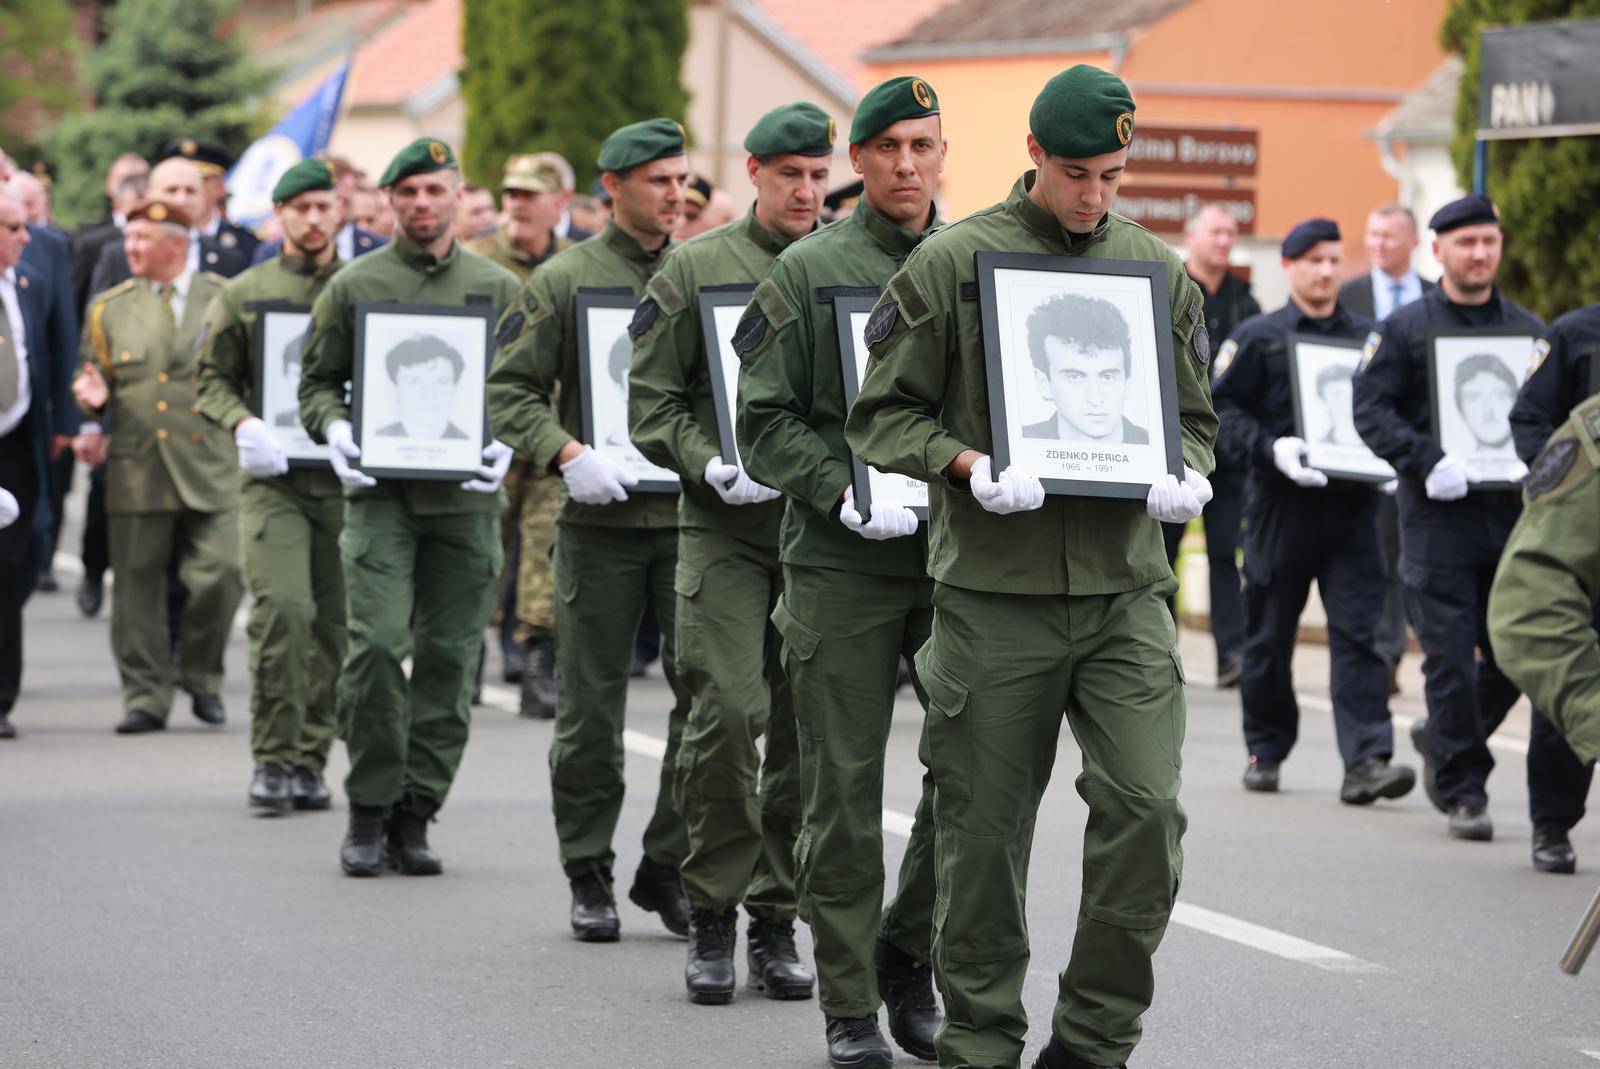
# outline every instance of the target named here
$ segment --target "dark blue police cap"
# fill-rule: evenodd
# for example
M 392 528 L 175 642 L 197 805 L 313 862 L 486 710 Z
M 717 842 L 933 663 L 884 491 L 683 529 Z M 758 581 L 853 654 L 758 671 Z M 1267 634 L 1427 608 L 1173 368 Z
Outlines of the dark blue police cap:
M 1488 223 L 1499 224 L 1499 218 L 1495 205 L 1489 198 L 1481 195 L 1471 194 L 1448 203 L 1435 212 L 1429 221 L 1429 227 L 1439 234 L 1463 227 Z
M 1323 241 L 1337 241 L 1342 238 L 1338 225 L 1335 221 L 1324 218 L 1313 218 L 1296 225 L 1283 240 L 1281 247 L 1281 255 L 1287 259 L 1296 259 L 1304 255 L 1316 244 Z

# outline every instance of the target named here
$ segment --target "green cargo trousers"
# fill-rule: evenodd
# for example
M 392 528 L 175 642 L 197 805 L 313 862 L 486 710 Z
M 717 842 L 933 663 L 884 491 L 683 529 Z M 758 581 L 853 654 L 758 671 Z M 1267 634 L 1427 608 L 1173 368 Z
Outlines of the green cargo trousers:
M 112 605 L 111 642 L 121 679 L 124 710 L 137 709 L 165 722 L 173 699 L 173 661 L 168 616 L 168 566 L 175 549 L 179 556 L 178 579 L 188 593 L 179 632 L 180 686 L 193 695 L 219 695 L 224 675 L 224 657 L 235 614 L 244 591 L 239 565 L 238 512 L 232 508 L 211 514 L 192 510 L 146 513 L 112 513 L 108 518 L 109 554 L 116 581 Z
M 927 738 L 934 781 L 938 900 L 935 913 L 933 963 L 947 1018 L 936 1043 L 941 1067 L 1017 1067 L 1028 1027 L 1021 994 L 1030 955 L 1024 900 L 1036 812 L 1052 772 L 1063 713 L 1083 754 L 1077 789 L 1090 811 L 1084 837 L 1082 889 L 1072 956 L 1061 974 L 1052 1030 L 1073 1056 L 1095 1066 L 1125 1063 L 1140 1036 L 1140 1017 L 1154 997 L 1152 957 L 1162 938 L 1178 891 L 1186 819 L 1177 799 L 1185 721 L 1182 669 L 1165 600 L 1175 584 L 1169 580 L 1117 595 L 1010 595 L 936 586 L 933 637 L 917 659 L 929 699 Z
M 932 781 L 926 773 L 894 900 L 884 907 L 882 804 L 885 755 L 891 726 L 900 658 L 913 656 L 930 634 L 932 580 L 868 575 L 824 568 L 789 565 L 785 567 L 785 591 L 772 617 L 784 640 L 784 663 L 790 678 L 799 728 L 803 805 L 802 828 L 796 853 L 800 916 L 811 926 L 822 1010 L 831 1017 L 859 1017 L 875 1013 L 881 1004 L 873 961 L 875 939 L 879 934 L 917 961 L 930 962 L 934 887 Z M 919 682 L 918 698 L 928 704 Z
M 779 657 L 779 638 L 769 619 L 783 586 L 776 548 L 759 547 L 710 529 L 690 527 L 680 530 L 675 584 L 677 593 L 677 666 L 692 701 L 677 756 L 672 797 L 686 825 L 689 851 L 680 870 L 690 905 L 722 912 L 742 902 L 752 917 L 786 922 L 796 916 L 794 855 L 801 811 L 795 712 Z M 765 734 L 764 756 L 757 746 Z
M 387 809 L 407 796 L 442 806 L 460 763 L 469 733 L 471 690 L 484 628 L 491 612 L 502 561 L 495 512 L 417 514 L 402 495 L 348 497 L 339 542 L 347 595 L 347 651 L 338 682 L 338 710 L 351 764 L 344 789 L 352 804 Z M 401 664 L 408 655 L 413 658 L 409 682 Z
M 292 473 L 271 481 L 249 480 L 242 490 L 239 520 L 245 579 L 253 600 L 248 617 L 249 661 L 251 676 L 251 743 L 254 761 L 323 770 L 337 730 L 336 685 L 345 650 L 345 593 L 337 539 L 343 524 L 344 502 L 340 495 L 312 495 L 298 485 L 305 473 Z
M 687 836 L 671 798 L 673 767 L 690 699 L 676 668 L 674 574 L 677 557 L 678 529 L 605 527 L 597 525 L 558 523 L 552 575 L 556 592 L 557 712 L 550 756 L 552 799 L 562 863 L 568 878 L 599 868 L 611 871 L 615 858 L 611 843 L 625 794 L 623 731 L 632 652 L 648 592 L 654 603 L 663 640 L 661 662 L 674 696 L 654 811 L 642 837 L 645 857 L 678 868 L 687 854 Z

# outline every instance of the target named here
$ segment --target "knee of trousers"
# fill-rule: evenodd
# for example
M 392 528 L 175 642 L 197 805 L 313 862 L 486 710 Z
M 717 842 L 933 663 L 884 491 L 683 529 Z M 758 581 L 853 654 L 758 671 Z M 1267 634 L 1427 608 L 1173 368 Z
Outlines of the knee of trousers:
M 1158 928 L 1166 926 L 1180 886 L 1183 857 L 1181 843 L 1187 820 L 1176 798 L 1158 798 L 1125 793 L 1099 783 L 1084 783 L 1079 789 L 1089 807 L 1084 850 L 1083 912 L 1092 920 L 1130 930 Z
M 803 837 L 812 845 L 807 863 L 810 882 L 816 890 L 847 891 L 882 882 L 882 766 L 875 766 L 842 771 L 821 766 L 813 770 L 807 801 Z
M 674 767 L 674 797 L 731 800 L 753 798 L 757 792 L 757 780 L 753 753 L 751 761 L 736 760 L 725 750 L 710 750 L 680 745 Z
M 249 638 L 260 645 L 263 658 L 280 653 L 309 651 L 313 626 L 316 620 L 316 606 L 309 599 L 277 598 L 270 596 L 257 597 L 251 606 L 247 626 Z
M 797 893 L 801 899 L 811 899 L 821 902 L 848 902 L 859 896 L 861 892 L 875 888 L 880 889 L 874 910 L 879 908 L 884 877 L 881 843 L 873 853 L 863 850 L 841 851 L 834 844 L 819 839 L 810 826 L 802 826 L 794 846 Z

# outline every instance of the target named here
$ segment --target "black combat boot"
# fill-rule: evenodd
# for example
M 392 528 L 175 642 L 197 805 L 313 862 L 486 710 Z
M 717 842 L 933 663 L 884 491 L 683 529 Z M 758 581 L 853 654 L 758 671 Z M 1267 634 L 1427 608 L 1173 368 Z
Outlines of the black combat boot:
M 891 1069 L 893 1062 L 892 1050 L 879 1031 L 876 1014 L 864 1017 L 850 1018 L 825 1017 L 829 1064 L 836 1069 Z
M 443 870 L 442 859 L 427 843 L 427 827 L 438 807 L 434 803 L 409 795 L 392 811 L 388 826 L 388 861 L 402 875 L 424 876 L 441 874 Z
M 1541 872 L 1556 874 L 1573 874 L 1576 869 L 1576 856 L 1567 831 L 1558 827 L 1535 827 L 1532 844 L 1532 859 L 1534 867 Z
M 1416 773 L 1408 766 L 1391 764 L 1388 758 L 1372 757 L 1358 763 L 1347 770 L 1341 788 L 1341 801 L 1353 805 L 1368 805 L 1379 799 L 1397 799 L 1412 791 L 1416 781 Z
M 735 989 L 734 949 L 737 936 L 737 913 L 732 907 L 720 915 L 711 909 L 693 908 L 690 914 L 689 942 L 685 978 L 688 995 L 691 1002 L 704 1005 L 725 1005 L 733 1000 Z
M 377 877 L 382 871 L 385 823 L 384 812 L 381 808 L 368 807 L 352 804 L 350 808 L 349 827 L 341 849 L 341 866 L 346 875 L 357 877 Z
M 556 714 L 557 697 L 554 640 L 546 635 L 531 640 L 528 646 L 526 662 L 521 681 L 520 716 L 538 719 L 552 719 Z
M 689 905 L 677 869 L 673 866 L 656 862 L 646 856 L 641 862 L 629 893 L 630 900 L 641 909 L 658 913 L 665 927 L 675 935 L 687 936 L 689 921 Z
M 269 816 L 290 811 L 293 806 L 292 788 L 288 770 L 280 764 L 268 763 L 256 766 L 248 792 L 249 806 L 266 810 Z
M 1126 1069 L 1126 1065 L 1112 1066 L 1100 1066 L 1085 1062 L 1069 1053 L 1053 1034 L 1046 1046 L 1042 1048 L 1034 1064 L 1034 1069 Z
M 1243 785 L 1247 791 L 1271 793 L 1279 791 L 1279 762 L 1260 759 L 1252 755 L 1243 776 Z
M 291 794 L 294 808 L 300 810 L 326 810 L 332 806 L 332 795 L 321 772 L 302 766 L 297 766 L 291 772 Z
M 931 968 L 906 954 L 880 935 L 875 945 L 875 969 L 878 988 L 886 1008 L 889 1031 L 897 1044 L 912 1057 L 927 1061 L 936 1060 L 933 1039 L 942 1021 L 934 999 Z
M 620 923 L 616 907 L 611 871 L 597 866 L 591 870 L 569 879 L 572 895 L 570 921 L 575 937 L 582 941 L 595 942 L 616 942 L 620 936 Z
M 815 975 L 800 961 L 795 945 L 793 920 L 771 921 L 751 917 L 747 931 L 747 948 L 748 984 L 775 1000 L 795 1000 L 812 998 Z

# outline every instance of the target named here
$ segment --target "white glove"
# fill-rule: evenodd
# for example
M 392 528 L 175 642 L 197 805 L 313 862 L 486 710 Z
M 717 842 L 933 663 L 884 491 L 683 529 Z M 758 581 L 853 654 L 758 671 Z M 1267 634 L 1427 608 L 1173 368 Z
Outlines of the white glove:
M 513 450 L 507 445 L 497 440 L 493 440 L 482 452 L 482 458 L 488 463 L 477 468 L 477 478 L 459 484 L 463 490 L 490 494 L 494 493 L 499 489 L 513 459 Z
M 872 509 L 871 520 L 864 522 L 855 504 L 852 486 L 847 485 L 840 511 L 840 520 L 848 529 L 869 540 L 884 540 L 916 534 L 919 521 L 914 511 L 908 507 L 879 506 Z
M 20 506 L 16 498 L 10 491 L 0 488 L 0 528 L 6 528 L 16 522 L 20 515 Z
M 330 447 L 329 456 L 331 465 L 336 475 L 344 486 L 354 488 L 376 486 L 377 480 L 352 466 L 350 462 L 359 458 L 361 451 L 354 441 L 351 422 L 344 420 L 335 420 L 325 428 L 325 436 Z
M 1425 478 L 1425 492 L 1430 499 L 1442 501 L 1458 500 L 1464 497 L 1468 490 L 1468 476 L 1465 464 L 1457 458 L 1446 453 Z
M 704 479 L 718 494 L 723 501 L 731 505 L 757 504 L 772 501 L 781 496 L 780 492 L 758 483 L 751 479 L 745 471 L 737 465 L 724 463 L 723 458 L 719 455 L 711 458 L 704 469 Z
M 970 477 L 970 488 L 981 507 L 990 512 L 1001 515 L 1038 509 L 1044 504 L 1045 492 L 1039 479 L 1014 465 L 1010 466 L 996 480 L 992 474 L 992 460 L 986 454 L 972 465 Z
M 637 479 L 591 448 L 586 447 L 579 455 L 559 467 L 570 497 L 582 505 L 603 505 L 629 500 L 625 487 L 636 485 Z
M 1509 477 L 1511 482 L 1519 484 L 1524 480 L 1529 473 L 1528 467 L 1518 459 L 1515 463 L 1515 465 Z
M 1205 505 L 1211 500 L 1213 492 L 1209 481 L 1186 465 L 1184 482 L 1180 484 L 1177 479 L 1169 474 L 1152 485 L 1147 496 L 1147 513 L 1159 522 L 1176 524 L 1186 523 L 1201 514 Z
M 285 474 L 288 470 L 288 461 L 285 453 L 275 436 L 260 418 L 250 417 L 238 424 L 234 431 L 240 467 L 248 474 L 259 477 L 269 477 Z
M 1391 479 L 1380 484 L 1379 489 L 1383 494 L 1393 497 L 1397 492 L 1398 488 L 1398 479 Z
M 1277 469 L 1298 486 L 1310 488 L 1326 487 L 1328 479 L 1324 473 L 1305 467 L 1302 458 L 1307 454 L 1307 444 L 1304 439 L 1293 436 L 1277 438 L 1272 444 L 1273 459 Z

